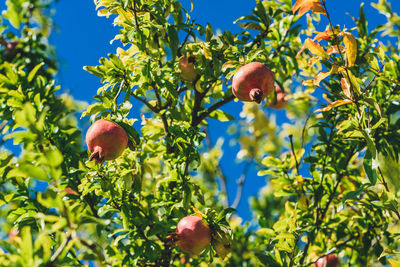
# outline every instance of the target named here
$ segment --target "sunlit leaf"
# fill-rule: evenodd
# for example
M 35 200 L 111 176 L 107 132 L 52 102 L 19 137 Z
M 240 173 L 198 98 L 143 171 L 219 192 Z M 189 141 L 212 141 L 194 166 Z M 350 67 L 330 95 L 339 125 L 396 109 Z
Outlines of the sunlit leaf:
M 311 53 L 321 58 L 325 59 L 329 58 L 329 56 L 323 48 L 322 46 L 317 43 L 315 43 L 312 39 L 308 38 L 305 41 L 303 48 L 298 52 L 297 56 L 299 56 L 306 48 L 310 50 Z
M 353 67 L 357 57 L 357 42 L 355 38 L 351 33 L 347 32 L 346 31 L 343 35 L 344 45 L 345 43 L 346 51 L 347 63 L 348 67 Z
M 350 87 L 350 85 L 347 79 L 346 78 L 342 78 L 341 81 L 341 87 L 345 95 L 349 98 L 351 98 Z
M 338 100 L 329 104 L 324 108 L 316 110 L 315 113 L 319 112 L 323 112 L 331 110 L 333 108 L 347 104 L 354 102 L 351 100 Z
M 310 10 L 314 12 L 319 13 L 325 14 L 325 10 L 321 5 L 320 0 L 298 0 L 294 5 L 291 12 L 296 13 L 296 11 L 298 11 L 300 16 L 301 16 Z

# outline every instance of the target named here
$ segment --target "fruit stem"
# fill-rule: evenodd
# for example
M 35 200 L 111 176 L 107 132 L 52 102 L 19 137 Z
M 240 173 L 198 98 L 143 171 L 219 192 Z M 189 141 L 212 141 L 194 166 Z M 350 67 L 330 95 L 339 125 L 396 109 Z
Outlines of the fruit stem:
M 94 160 L 96 164 L 102 164 L 104 161 L 105 160 L 103 154 L 102 148 L 98 146 L 97 145 L 94 149 L 93 153 L 90 155 L 89 160 L 89 161 Z
M 256 103 L 260 104 L 263 98 L 263 93 L 261 89 L 257 88 L 253 88 L 252 90 L 251 88 L 249 95 L 251 100 L 255 101 Z

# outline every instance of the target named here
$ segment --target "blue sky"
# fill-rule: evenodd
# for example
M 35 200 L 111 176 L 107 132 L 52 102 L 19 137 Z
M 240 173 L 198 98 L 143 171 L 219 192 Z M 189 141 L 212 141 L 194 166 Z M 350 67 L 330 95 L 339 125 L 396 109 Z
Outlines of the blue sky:
M 84 71 L 82 66 L 89 65 L 97 65 L 99 58 L 105 56 L 111 52 L 115 52 L 118 42 L 110 46 L 110 41 L 118 31 L 112 24 L 112 19 L 107 19 L 103 17 L 97 17 L 93 1 L 71 0 L 61 0 L 57 5 L 55 20 L 56 30 L 51 37 L 50 41 L 55 47 L 60 63 L 60 68 L 57 81 L 62 85 L 64 91 L 70 93 L 77 99 L 93 103 L 93 97 L 101 84 L 98 78 Z M 239 32 L 240 28 L 232 23 L 238 17 L 249 14 L 255 5 L 255 0 L 194 0 L 195 8 L 191 15 L 199 23 L 204 25 L 209 21 L 214 29 L 229 30 L 233 32 Z M 361 2 L 365 2 L 365 10 L 370 30 L 385 21 L 384 17 L 376 12 L 370 5 L 374 1 L 344 0 L 327 0 L 328 7 L 334 24 L 344 25 L 350 28 L 355 25 L 347 13 L 358 16 Z M 224 147 L 226 151 L 222 162 L 223 168 L 230 180 L 228 187 L 231 195 L 231 201 L 234 196 L 238 174 L 242 172 L 243 164 L 236 163 L 235 158 L 238 147 L 230 147 L 227 139 Z M 248 198 L 255 195 L 265 183 L 264 179 L 256 175 L 256 170 L 252 169 L 245 185 L 243 199 L 238 209 L 240 215 L 246 219 L 251 218 L 248 203 Z M 225 131 L 228 123 L 213 122 L 210 129 L 214 143 L 219 136 L 226 136 Z M 231 103 L 223 108 L 237 118 L 241 108 L 241 103 Z M 391 0 L 393 10 L 400 14 L 400 0 Z M 2 1 L 0 9 L 4 9 L 4 2 Z M 82 126 L 88 127 L 87 120 Z M 136 112 L 133 116 L 140 114 Z M 184 0 L 187 4 L 189 0 Z

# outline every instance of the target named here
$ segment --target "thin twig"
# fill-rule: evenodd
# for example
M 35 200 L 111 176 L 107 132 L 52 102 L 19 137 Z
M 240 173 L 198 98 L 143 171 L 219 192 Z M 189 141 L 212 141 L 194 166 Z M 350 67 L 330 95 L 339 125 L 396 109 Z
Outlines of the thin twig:
M 289 267 L 292 267 L 294 263 L 294 254 L 300 237 L 300 234 L 296 236 L 295 240 L 295 244 L 292 250 L 290 258 Z
M 164 111 L 161 115 L 162 122 L 163 124 L 164 130 L 166 137 L 166 146 L 167 152 L 168 154 L 172 152 L 172 148 L 168 140 L 168 139 L 172 137 L 172 136 L 169 130 L 169 126 L 167 118 L 165 113 Z M 153 82 L 153 86 L 155 93 L 157 101 L 157 108 L 160 112 L 163 106 L 160 94 L 159 93 L 157 86 Z
M 155 107 L 149 103 L 149 102 L 133 93 L 134 92 L 131 92 L 131 96 L 132 96 L 136 99 L 143 103 L 144 104 L 152 111 L 156 113 L 160 112 L 159 111 L 158 108 Z
M 114 98 L 115 105 L 117 106 L 118 102 L 117 104 L 117 100 L 121 93 L 124 85 L 125 83 L 125 78 L 121 83 L 118 91 L 115 97 Z
M 133 0 L 133 9 L 135 18 L 136 30 L 139 30 L 139 24 L 137 15 L 136 6 L 136 0 Z
M 247 161 L 247 162 L 240 177 L 237 181 L 238 186 L 234 202 L 233 203 L 231 206 L 232 208 L 236 209 L 240 203 L 242 196 L 243 189 L 245 180 L 247 176 L 247 174 L 250 169 L 253 160 L 252 158 Z
M 216 168 L 220 178 L 220 184 L 222 193 L 225 195 L 224 206 L 224 208 L 228 208 L 229 206 L 229 200 L 227 188 L 226 183 L 227 185 L 227 178 L 222 169 L 221 163 L 218 160 Z M 205 129 L 206 135 L 206 143 L 209 150 L 213 149 L 212 148 L 212 144 L 208 128 Z
M 382 172 L 380 166 L 378 166 L 378 170 L 380 175 L 382 179 L 382 183 L 384 186 L 387 192 L 390 192 L 388 185 Z M 400 219 L 400 215 L 399 211 L 396 210 L 398 209 L 394 210 L 394 212 L 398 218 L 399 221 Z
M 214 111 L 225 104 L 228 103 L 234 99 L 236 97 L 233 95 L 231 95 L 214 104 L 209 108 L 198 116 L 195 120 L 192 121 L 192 125 L 195 126 L 196 126 L 200 123 L 208 116 Z
M 177 55 L 180 56 L 181 56 L 181 52 L 180 52 L 181 50 L 188 40 L 189 37 L 193 30 L 193 27 L 195 20 L 193 19 L 190 25 L 190 28 L 184 40 L 181 44 L 177 50 Z
M 300 175 L 299 168 L 299 162 L 298 162 L 294 148 L 293 139 L 293 135 L 291 134 L 290 133 L 289 138 L 291 146 L 291 148 L 295 161 L 297 173 L 297 175 Z
M 325 207 L 320 216 L 317 213 L 315 222 L 316 230 L 314 237 L 314 239 L 317 235 L 321 224 L 325 216 L 330 205 L 333 200 L 336 193 L 338 187 L 343 177 L 343 174 L 340 174 L 338 179 L 337 180 L 335 185 L 334 190 L 331 194 L 328 201 L 325 206 Z M 312 240 L 309 237 L 306 243 L 302 257 L 299 264 L 303 264 L 304 261 L 307 255 L 310 244 L 315 240 Z M 347 158 L 346 167 L 343 169 L 347 169 L 347 165 L 349 164 L 351 159 L 354 155 L 355 147 L 352 147 L 351 152 Z
M 59 247 L 51 257 L 50 262 L 50 264 L 54 264 L 57 260 L 59 256 L 60 256 L 67 245 L 70 241 L 72 239 L 70 234 L 67 234 L 67 238 L 63 240 L 63 241 Z

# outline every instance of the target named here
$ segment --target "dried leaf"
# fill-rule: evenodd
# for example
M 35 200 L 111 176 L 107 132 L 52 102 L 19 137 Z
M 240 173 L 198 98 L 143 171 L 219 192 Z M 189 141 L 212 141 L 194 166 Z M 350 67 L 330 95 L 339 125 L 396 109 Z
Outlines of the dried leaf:
M 333 108 L 350 103 L 354 102 L 351 100 L 338 100 L 336 101 L 335 101 L 329 104 L 324 108 L 316 110 L 315 113 L 327 111 L 331 110 Z
M 299 11 L 299 15 L 301 16 L 310 10 L 314 12 L 319 13 L 325 14 L 325 10 L 321 5 L 320 0 L 298 0 L 294 5 L 291 12 L 296 13 L 296 11 Z
M 346 78 L 342 78 L 341 81 L 341 86 L 344 93 L 348 98 L 351 98 L 350 88 L 350 84 Z
M 348 67 L 349 67 L 353 66 L 356 60 L 357 56 L 357 42 L 355 38 L 351 33 L 346 32 L 344 33 L 343 33 L 345 48 L 346 46 L 346 52 Z
M 343 53 L 347 50 L 346 49 L 344 46 L 339 46 L 340 50 L 340 51 L 339 53 L 338 46 L 335 45 L 330 47 L 327 50 L 327 54 L 329 55 Z

